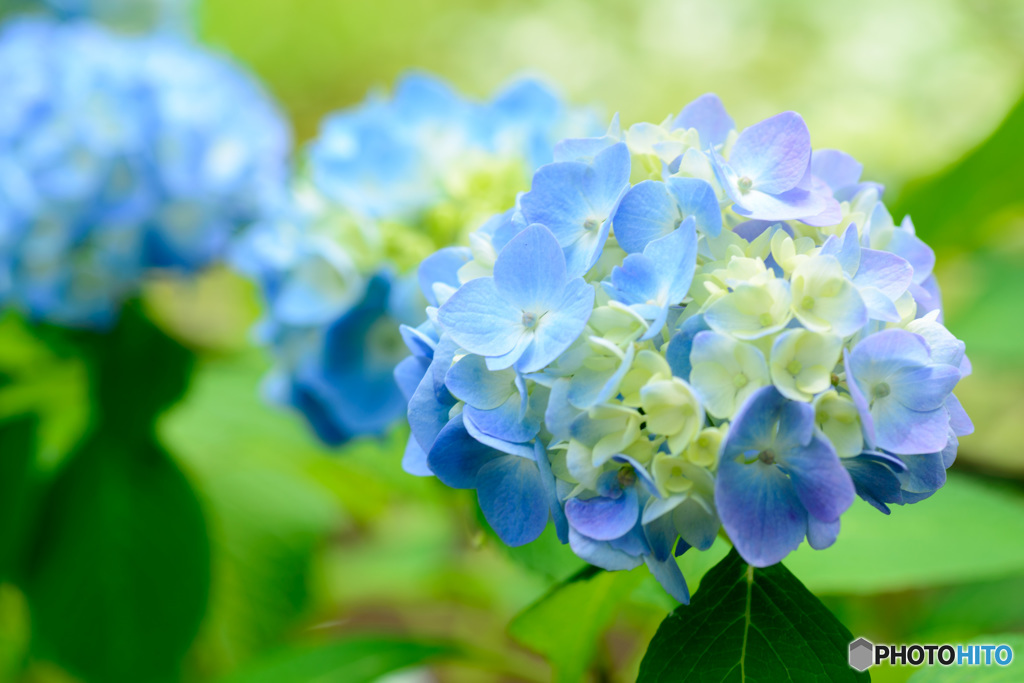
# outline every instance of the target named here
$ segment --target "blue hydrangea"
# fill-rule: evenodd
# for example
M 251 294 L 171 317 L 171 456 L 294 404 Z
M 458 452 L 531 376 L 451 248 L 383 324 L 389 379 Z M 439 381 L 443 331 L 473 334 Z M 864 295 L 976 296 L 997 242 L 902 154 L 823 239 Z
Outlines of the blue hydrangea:
M 42 11 L 62 20 L 90 19 L 125 30 L 137 31 L 164 30 L 191 32 L 194 12 L 194 0 L 14 0 L 14 7 L 19 10 Z
M 716 96 L 706 94 L 660 125 L 641 123 L 623 130 L 616 119 L 604 136 L 561 141 L 554 162 L 537 170 L 529 192 L 470 237 L 471 253 L 450 248 L 424 260 L 419 279 L 430 303 L 425 324 L 402 330 L 411 353 L 395 374 L 408 393 L 411 431 L 404 466 L 415 475 L 434 474 L 451 486 L 476 490 L 485 517 L 500 537 L 512 546 L 532 541 L 553 521 L 560 538 L 586 561 L 612 571 L 646 564 L 671 595 L 686 603 L 689 592 L 674 558 L 691 549 L 707 550 L 721 533 L 754 567 L 775 564 L 804 542 L 823 549 L 837 540 L 842 515 L 859 496 L 886 514 L 890 505 L 919 502 L 942 487 L 960 438 L 974 429 L 952 391 L 970 369 L 962 344 L 943 325 L 932 251 L 916 236 L 909 218 L 896 225 L 882 201 L 882 186 L 861 180 L 862 165 L 838 150 L 813 150 L 803 118 L 789 111 L 739 131 Z
M 533 78 L 515 81 L 486 102 L 471 100 L 435 77 L 415 73 L 402 78 L 390 96 L 376 92 L 362 104 L 329 116 L 303 157 L 289 197 L 277 209 L 274 218 L 255 227 L 239 243 L 234 261 L 261 284 L 267 311 L 258 334 L 278 361 L 264 388 L 272 401 L 299 409 L 323 442 L 336 446 L 358 435 L 382 433 L 401 416 L 408 400 L 393 372 L 406 353 L 399 331 L 399 323 L 414 327 L 425 320 L 423 309 L 460 283 L 446 274 L 465 264 L 493 264 L 502 234 L 517 232 L 499 216 L 475 233 L 471 232 L 528 187 L 533 171 L 553 159 L 553 147 L 560 137 L 597 132 L 591 112 L 570 108 L 546 86 Z M 561 268 L 561 276 L 547 271 L 539 281 L 552 282 L 548 289 L 510 300 L 504 313 L 522 317 L 524 305 L 562 305 L 551 297 L 571 299 L 588 288 L 579 277 L 569 282 L 557 243 L 547 251 L 548 261 L 526 264 L 532 268 Z M 552 340 L 540 333 L 535 343 L 504 349 L 506 339 L 480 340 L 488 349 L 503 348 L 506 365 L 549 362 Z M 510 251 L 506 273 L 491 284 L 518 293 L 522 262 L 513 262 Z M 580 333 L 588 312 L 580 311 L 574 337 Z M 440 247 L 467 242 L 471 245 L 444 249 L 426 258 Z
M 118 36 L 86 23 L 58 24 L 40 20 L 23 20 L 8 25 L 0 36 L 0 248 L 0 294 L 5 304 L 22 310 L 34 319 L 69 326 L 103 328 L 113 322 L 124 299 L 135 296 L 146 276 L 158 269 L 192 273 L 223 257 L 235 231 L 260 217 L 267 201 L 283 183 L 289 143 L 288 129 L 264 91 L 238 66 L 187 43 L 164 37 L 139 38 Z

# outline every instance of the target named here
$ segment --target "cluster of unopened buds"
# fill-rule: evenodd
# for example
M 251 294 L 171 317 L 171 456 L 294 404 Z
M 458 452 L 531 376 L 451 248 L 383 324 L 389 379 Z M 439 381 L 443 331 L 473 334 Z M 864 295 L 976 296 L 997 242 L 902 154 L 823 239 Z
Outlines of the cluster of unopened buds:
M 738 132 L 717 96 L 706 94 L 660 125 L 641 123 L 622 131 L 616 118 L 605 136 L 563 140 L 512 207 L 484 223 L 464 246 L 443 248 L 422 262 L 418 277 L 429 302 L 427 323 L 402 330 L 411 355 L 399 365 L 395 376 L 406 395 L 412 433 L 403 462 L 410 473 L 435 476 L 454 488 L 475 489 L 488 524 L 510 546 L 534 541 L 552 519 L 561 540 L 589 563 L 614 571 L 645 563 L 671 595 L 686 603 L 690 595 L 675 558 L 692 548 L 707 550 L 722 531 L 749 564 L 760 567 L 778 562 L 802 543 L 821 549 L 836 541 L 842 516 L 858 495 L 880 510 L 926 498 L 942 486 L 957 449 L 957 438 L 973 428 L 951 390 L 970 369 L 962 344 L 943 325 L 932 251 L 916 236 L 909 218 L 895 225 L 875 183 L 861 181 L 861 164 L 839 150 L 813 150 L 802 117 L 787 111 Z

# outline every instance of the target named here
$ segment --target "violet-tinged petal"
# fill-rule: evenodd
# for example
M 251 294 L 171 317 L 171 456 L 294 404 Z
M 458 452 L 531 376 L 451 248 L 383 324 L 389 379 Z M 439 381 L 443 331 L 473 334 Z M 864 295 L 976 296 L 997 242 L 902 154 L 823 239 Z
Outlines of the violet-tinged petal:
M 719 97 L 713 93 L 706 93 L 685 106 L 672 123 L 672 129 L 696 129 L 700 137 L 701 147 L 706 148 L 720 145 L 725 142 L 729 134 L 735 127 L 733 120 L 729 115 Z
M 608 541 L 618 538 L 629 532 L 638 521 L 640 512 L 637 494 L 634 488 L 631 487 L 623 490 L 623 495 L 616 499 L 597 497 L 586 500 L 571 498 L 566 502 L 565 511 L 569 524 L 579 532 L 592 539 Z

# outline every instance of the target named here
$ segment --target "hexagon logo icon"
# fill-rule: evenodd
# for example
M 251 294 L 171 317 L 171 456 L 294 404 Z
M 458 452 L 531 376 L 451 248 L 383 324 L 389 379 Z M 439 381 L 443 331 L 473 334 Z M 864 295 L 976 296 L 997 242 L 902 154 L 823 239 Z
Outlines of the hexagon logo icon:
M 872 643 L 861 637 L 851 643 L 849 647 L 849 662 L 850 666 L 859 671 L 864 671 L 873 664 L 873 653 L 874 647 Z

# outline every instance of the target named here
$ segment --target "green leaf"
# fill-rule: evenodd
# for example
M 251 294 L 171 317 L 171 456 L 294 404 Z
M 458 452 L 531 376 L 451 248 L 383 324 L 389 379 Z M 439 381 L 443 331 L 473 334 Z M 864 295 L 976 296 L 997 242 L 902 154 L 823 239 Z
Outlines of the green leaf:
M 910 506 L 894 506 L 888 517 L 859 500 L 842 518 L 842 529 L 834 547 L 818 551 L 803 545 L 786 559 L 786 563 L 813 592 L 820 594 L 868 594 L 983 580 L 1024 572 L 1024 544 L 1007 540 L 1024 538 L 1024 498 L 1008 489 L 950 471 L 947 484 L 930 498 Z M 950 540 L 955 538 L 955 550 Z
M 32 416 L 19 416 L 0 422 L 0 582 L 14 575 L 20 567 L 23 552 L 30 528 L 29 520 L 35 515 L 35 502 L 38 495 L 38 488 L 32 471 L 35 457 L 37 420 Z
M 920 669 L 909 679 L 909 683 L 1017 683 L 1024 679 L 1024 662 L 1017 658 L 1024 652 L 1024 634 L 1002 634 L 1000 635 L 987 635 L 972 639 L 968 644 L 980 644 L 1009 645 L 1014 652 L 1014 658 L 1009 665 L 1001 666 L 994 664 L 987 666 L 933 666 Z
M 515 617 L 508 627 L 510 635 L 523 645 L 547 658 L 552 664 L 556 681 L 576 682 L 582 679 L 594 656 L 601 635 L 612 619 L 618 606 L 632 593 L 646 573 L 646 569 L 632 572 L 608 572 L 589 566 L 571 578 L 554 588 L 539 600 Z
M 209 587 L 209 546 L 203 516 L 191 485 L 169 456 L 153 442 L 136 442 L 129 446 L 115 435 L 99 433 L 78 451 L 53 483 L 44 506 L 24 586 L 32 614 L 34 647 L 39 654 L 90 680 L 112 683 L 167 680 L 176 675 L 182 658 L 196 634 L 205 609 Z
M 1019 189 L 1019 180 L 1024 174 L 1024 157 L 1018 152 L 1024 145 L 1024 97 L 1016 104 L 996 131 L 984 142 L 961 160 L 934 176 L 909 185 L 899 198 L 892 215 L 897 218 L 909 212 L 922 239 L 934 246 L 949 244 L 970 248 L 993 242 L 1007 229 L 1024 208 Z M 962 228 L 970 224 L 970 231 Z
M 749 567 L 734 550 L 702 578 L 702 585 L 689 606 L 680 606 L 661 624 L 641 663 L 638 683 L 697 680 L 704 681 L 864 681 L 870 678 L 853 670 L 848 663 L 848 646 L 854 637 L 800 581 L 781 564 L 761 569 Z
M 393 638 L 360 637 L 318 645 L 301 647 L 282 651 L 255 662 L 239 672 L 222 679 L 221 683 L 278 683 L 284 681 L 291 683 L 331 683 L 335 682 L 356 683 L 371 682 L 391 672 L 457 653 L 454 647 L 444 644 L 420 642 Z

